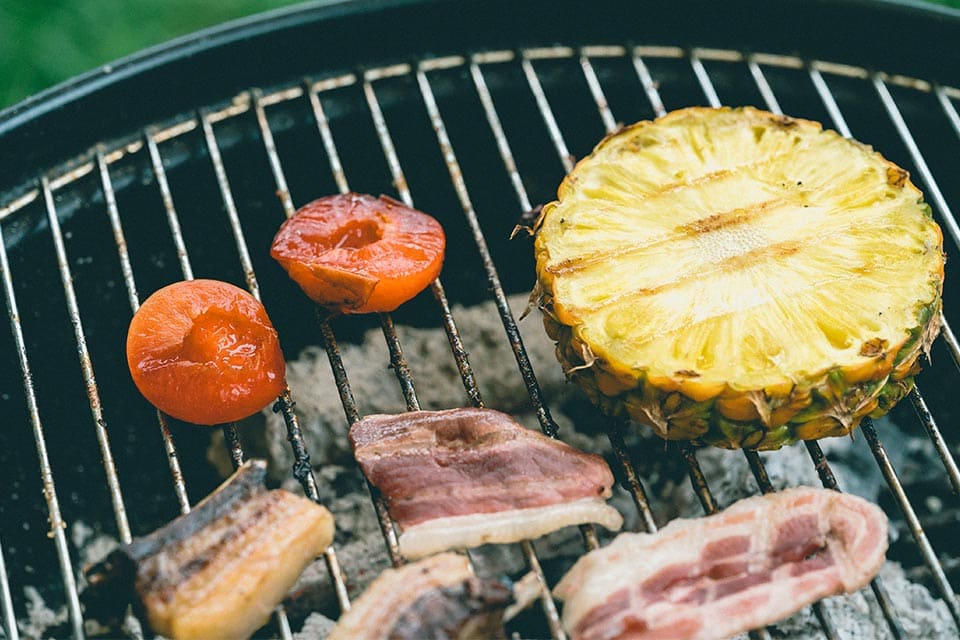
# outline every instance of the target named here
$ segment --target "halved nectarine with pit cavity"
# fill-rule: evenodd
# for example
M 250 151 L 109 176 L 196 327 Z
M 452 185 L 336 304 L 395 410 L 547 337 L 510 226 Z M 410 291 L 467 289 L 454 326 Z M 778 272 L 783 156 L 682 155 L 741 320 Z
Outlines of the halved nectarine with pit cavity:
M 440 274 L 445 248 L 445 235 L 439 223 L 428 215 L 387 197 L 349 193 L 321 198 L 306 205 L 281 226 L 272 244 L 271 254 L 310 298 L 332 312 L 359 313 L 392 311 L 424 290 Z
M 285 388 L 285 364 L 278 337 L 262 304 L 247 292 L 231 284 L 213 280 L 193 280 L 172 284 L 157 291 L 144 302 L 131 321 L 126 346 L 128 365 L 135 384 L 142 394 L 161 411 L 183 421 L 204 425 L 212 425 L 236 421 L 257 412 L 276 398 Z

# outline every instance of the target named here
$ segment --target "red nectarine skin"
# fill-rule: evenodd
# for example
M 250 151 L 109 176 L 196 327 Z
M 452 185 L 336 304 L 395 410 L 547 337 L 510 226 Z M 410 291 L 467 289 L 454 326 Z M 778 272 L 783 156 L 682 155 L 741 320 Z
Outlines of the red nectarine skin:
M 172 284 L 157 291 L 144 302 L 131 321 L 126 346 L 128 365 L 136 386 L 149 401 L 166 414 L 187 422 L 204 425 L 212 425 L 236 421 L 257 412 L 276 398 L 285 388 L 285 364 L 277 334 L 260 302 L 244 290 L 230 284 L 213 280 L 193 280 Z
M 272 244 L 271 254 L 311 299 L 332 311 L 344 313 L 391 312 L 427 287 L 441 272 L 446 239 L 442 227 L 434 218 L 389 198 L 349 193 L 321 198 L 306 205 L 281 226 Z

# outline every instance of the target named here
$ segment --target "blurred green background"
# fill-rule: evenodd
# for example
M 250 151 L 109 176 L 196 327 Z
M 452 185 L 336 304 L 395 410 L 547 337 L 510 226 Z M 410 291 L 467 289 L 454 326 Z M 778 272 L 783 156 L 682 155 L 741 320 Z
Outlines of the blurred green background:
M 301 0 L 0 0 L 0 108 L 8 106 L 30 95 L 71 77 L 144 48 L 229 20 L 297 3 Z
M 148 0 L 125 1 L 110 0 L 0 0 L 0 108 L 6 107 L 30 95 L 71 77 L 136 51 L 209 26 L 240 17 L 296 3 L 300 0 Z M 960 0 L 936 0 L 940 4 L 960 9 Z

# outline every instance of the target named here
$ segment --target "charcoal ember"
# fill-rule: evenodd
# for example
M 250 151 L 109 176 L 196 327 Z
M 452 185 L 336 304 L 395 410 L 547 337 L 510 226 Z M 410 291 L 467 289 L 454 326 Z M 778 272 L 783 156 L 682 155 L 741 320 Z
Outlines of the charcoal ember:
M 314 640 L 327 637 L 335 624 L 335 621 L 319 613 L 312 613 L 306 620 L 299 632 L 293 634 L 294 640 Z

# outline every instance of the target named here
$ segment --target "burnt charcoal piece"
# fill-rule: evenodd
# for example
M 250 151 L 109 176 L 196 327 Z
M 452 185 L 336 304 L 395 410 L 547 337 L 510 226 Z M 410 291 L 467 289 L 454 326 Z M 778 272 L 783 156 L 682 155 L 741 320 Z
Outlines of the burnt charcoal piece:
M 333 516 L 323 507 L 307 499 L 282 490 L 268 491 L 265 487 L 266 463 L 249 460 L 229 479 L 191 511 L 158 530 L 115 551 L 85 572 L 90 585 L 82 597 L 89 616 L 105 621 L 116 620 L 131 601 L 156 633 L 177 640 L 248 637 L 264 624 L 305 567 L 328 547 L 334 537 Z
M 726 510 L 705 518 L 675 520 L 655 534 L 622 533 L 607 547 L 591 552 L 579 560 L 555 588 L 554 594 L 565 601 L 563 623 L 575 639 L 590 640 L 621 638 L 723 638 L 778 621 L 822 597 L 855 591 L 866 585 L 881 568 L 887 546 L 887 519 L 879 508 L 858 497 L 822 489 L 796 488 L 739 501 Z
M 342 616 L 327 640 L 344 640 L 357 638 L 401 640 L 430 639 L 505 638 L 503 623 L 504 609 L 514 601 L 510 587 L 500 580 L 492 578 L 484 579 L 474 576 L 464 555 L 444 553 L 395 569 L 385 570 L 353 604 L 351 610 Z
M 614 531 L 622 526 L 622 516 L 604 501 L 612 495 L 613 475 L 602 457 L 579 451 L 564 443 L 518 425 L 509 415 L 488 409 L 464 408 L 433 412 L 419 411 L 396 415 L 371 415 L 351 426 L 350 437 L 355 456 L 368 480 L 384 494 L 391 517 L 401 526 L 400 548 L 405 557 L 414 558 L 453 548 L 473 547 L 488 543 L 507 543 L 538 537 L 566 526 L 594 521 Z

